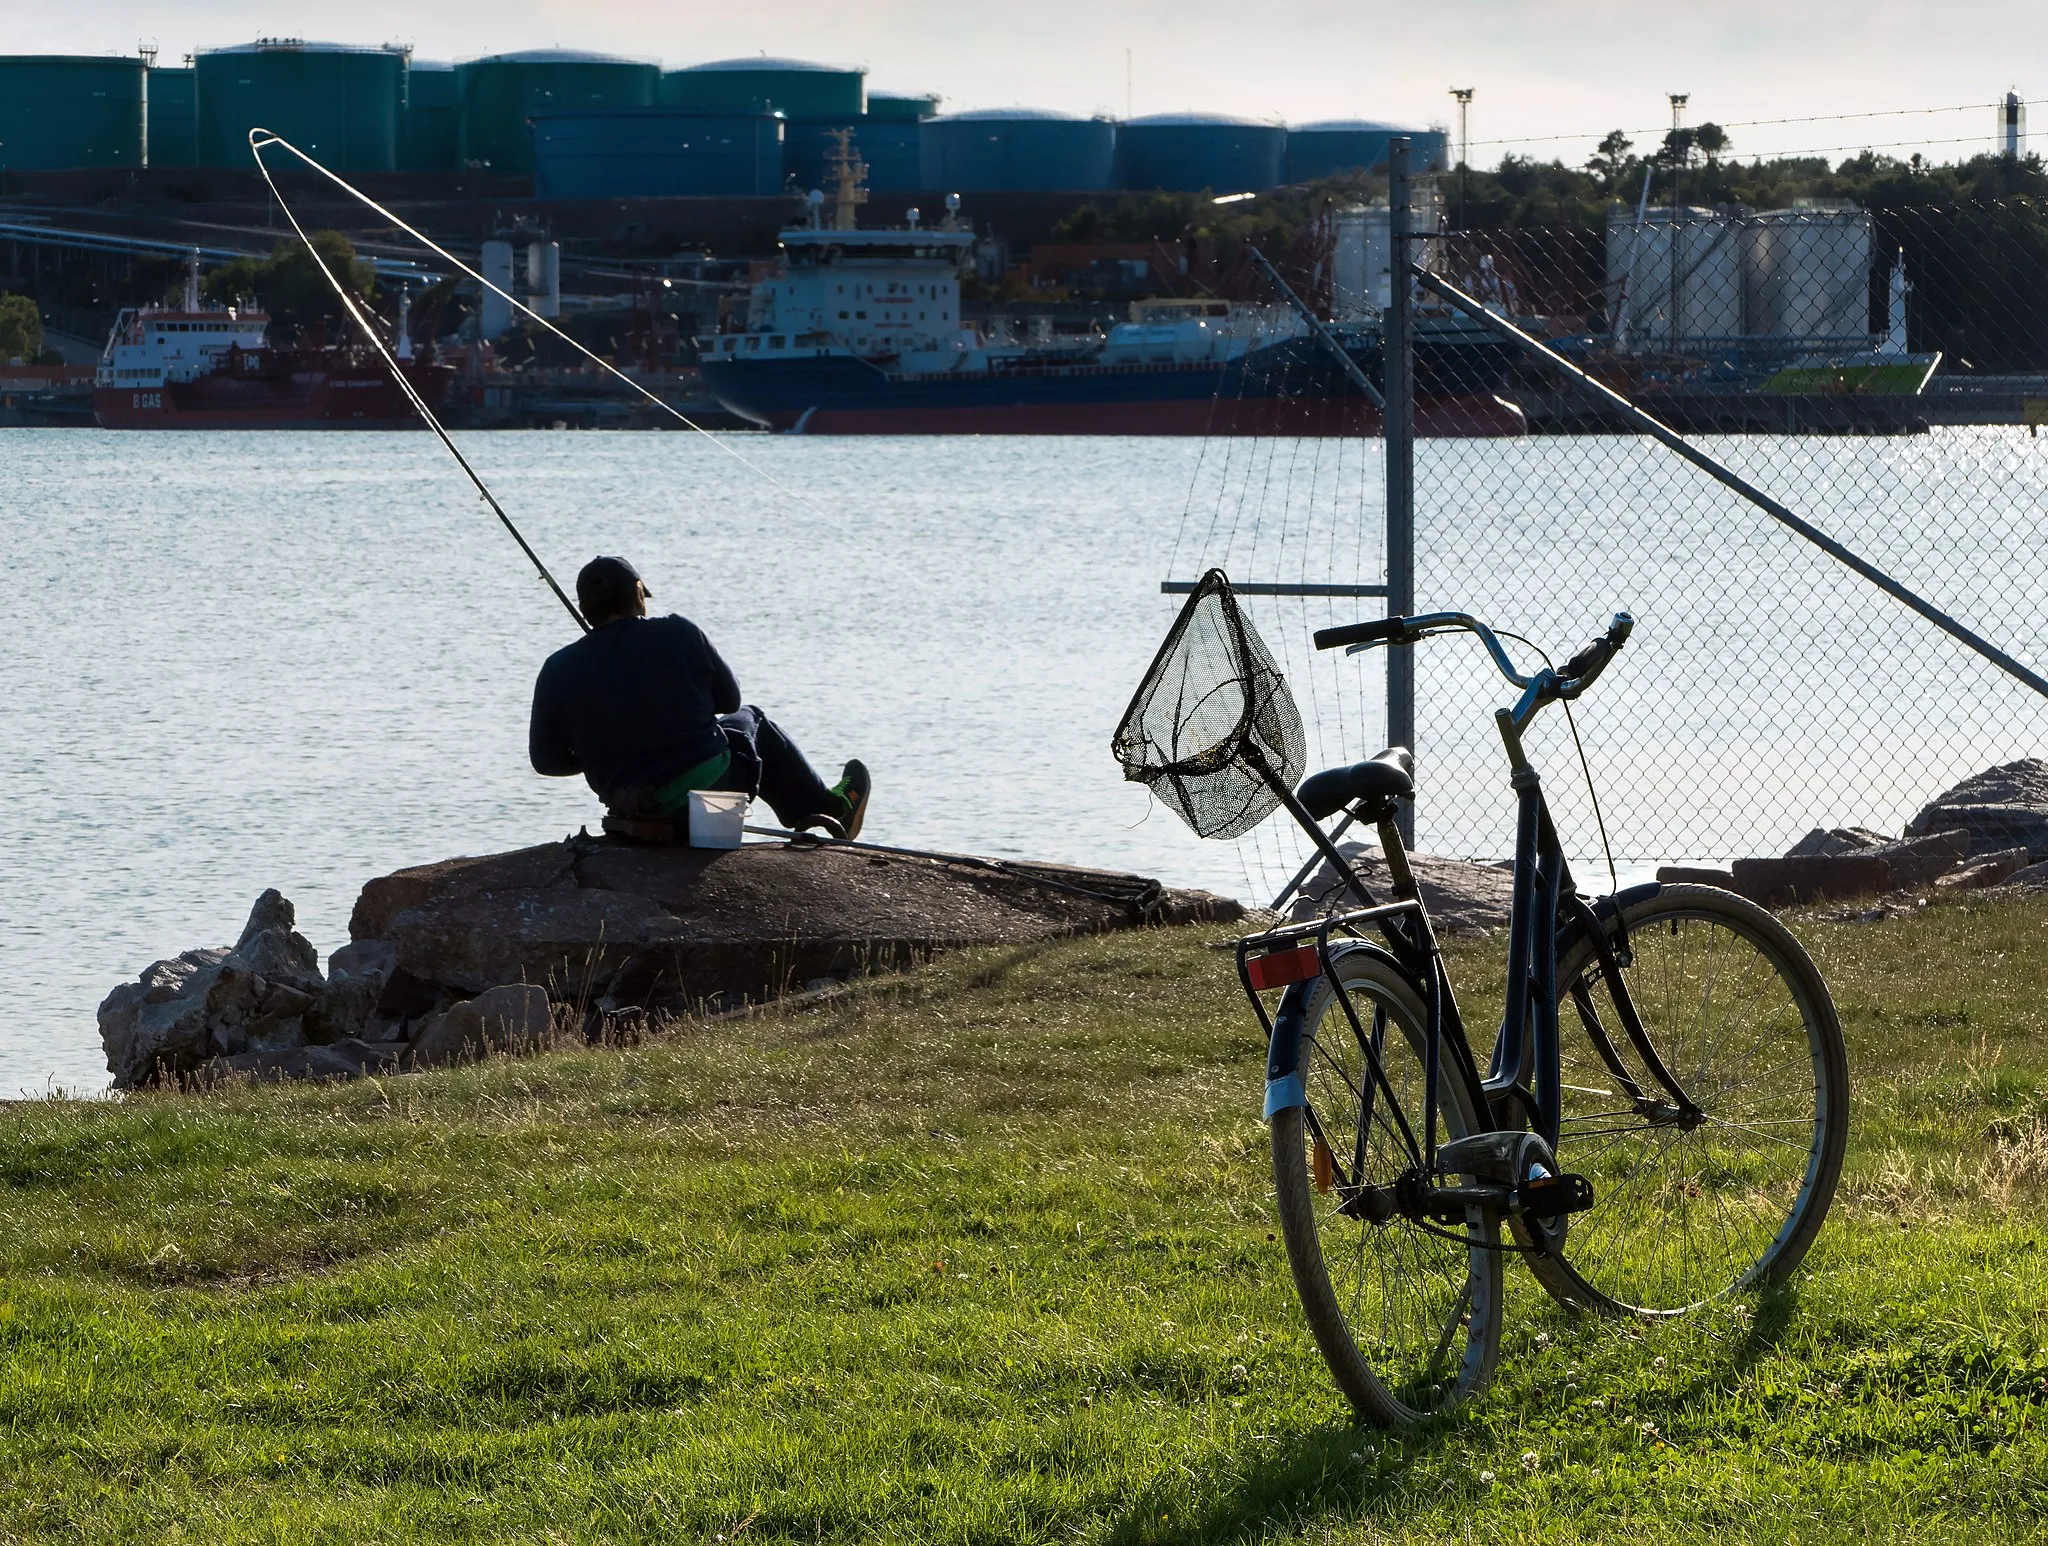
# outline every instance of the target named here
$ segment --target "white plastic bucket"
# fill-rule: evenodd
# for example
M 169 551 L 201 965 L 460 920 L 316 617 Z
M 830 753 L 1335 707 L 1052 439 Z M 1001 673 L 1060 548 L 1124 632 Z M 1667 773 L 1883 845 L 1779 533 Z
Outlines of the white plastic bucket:
M 688 798 L 688 845 L 694 848 L 711 849 L 737 849 L 742 845 L 744 820 L 749 802 L 746 795 L 732 792 L 690 791 Z

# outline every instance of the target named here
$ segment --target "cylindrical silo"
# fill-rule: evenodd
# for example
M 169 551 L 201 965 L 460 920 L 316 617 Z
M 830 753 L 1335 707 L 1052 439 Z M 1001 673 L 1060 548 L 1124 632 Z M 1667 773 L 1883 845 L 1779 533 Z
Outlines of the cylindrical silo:
M 783 176 L 801 190 L 828 188 L 830 161 L 835 153 L 835 130 L 846 129 L 852 134 L 852 146 L 866 166 L 866 185 L 879 193 L 920 189 L 920 123 L 916 120 L 842 115 L 838 116 L 791 118 L 786 124 L 783 146 Z
M 266 38 L 250 44 L 199 53 L 195 60 L 198 151 L 202 166 L 251 167 L 248 133 L 253 126 L 272 130 L 324 165 L 339 170 L 392 170 L 397 166 L 406 59 L 401 49 Z
M 1867 347 L 1871 340 L 1872 223 L 1868 212 L 1857 210 L 1794 210 L 1762 212 L 1745 221 L 1747 239 L 1746 332 L 1808 348 L 1839 346 Z
M 1418 171 L 1438 170 L 1443 164 L 1445 136 L 1443 132 L 1369 120 L 1330 120 L 1289 127 L 1285 153 L 1286 182 L 1300 183 L 1350 172 L 1382 168 L 1387 164 L 1389 143 L 1395 136 L 1407 136 L 1411 142 L 1411 166 Z
M 147 83 L 145 62 L 139 58 L 57 55 L 0 56 L 0 168 L 27 169 L 143 166 L 146 158 Z
M 412 171 L 454 170 L 460 166 L 460 119 L 461 97 L 456 69 L 453 63 L 413 59 L 407 74 L 407 100 L 400 154 L 400 169 Z
M 941 99 L 938 95 L 890 92 L 870 90 L 867 95 L 867 117 L 872 120 L 907 121 L 913 122 L 937 116 Z
M 535 115 L 535 192 L 538 197 L 561 199 L 773 195 L 781 189 L 783 161 L 782 120 L 773 114 L 707 112 L 683 109 L 647 108 Z
M 148 162 L 151 166 L 191 167 L 198 165 L 195 69 L 190 67 L 151 67 L 148 72 L 147 92 Z
M 862 69 L 763 56 L 709 62 L 666 72 L 661 81 L 661 100 L 664 105 L 741 112 L 779 112 L 789 119 L 863 114 L 866 109 L 865 73 Z
M 534 164 L 534 141 L 530 121 L 536 113 L 584 112 L 655 106 L 660 80 L 658 65 L 594 53 L 557 50 L 537 50 L 486 57 L 462 63 L 457 70 L 461 101 L 460 160 L 480 164 L 500 174 L 531 174 Z
M 1281 182 L 1287 131 L 1279 125 L 1223 115 L 1187 113 L 1157 115 L 1130 120 L 1120 125 L 1117 132 L 1118 186 L 1128 190 L 1226 193 L 1265 190 Z
M 1011 108 L 968 112 L 928 119 L 920 125 L 922 187 L 946 192 L 1099 191 L 1112 187 L 1118 130 L 1112 121 L 1041 110 Z

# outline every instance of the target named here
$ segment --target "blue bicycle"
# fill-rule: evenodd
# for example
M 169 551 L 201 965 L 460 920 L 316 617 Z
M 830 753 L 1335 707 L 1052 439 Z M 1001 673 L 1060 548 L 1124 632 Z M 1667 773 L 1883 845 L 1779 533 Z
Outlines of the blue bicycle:
M 1237 943 L 1238 976 L 1269 1042 L 1266 1100 L 1279 1219 L 1306 1319 L 1337 1384 L 1364 1417 L 1387 1425 L 1419 1421 L 1483 1390 L 1498 1358 L 1506 1255 L 1519 1255 L 1549 1292 L 1572 1309 L 1653 1317 L 1680 1315 L 1726 1293 L 1783 1278 L 1798 1266 L 1822 1225 L 1841 1168 L 1848 1128 L 1848 1068 L 1839 1024 L 1823 978 L 1792 934 L 1765 909 L 1714 886 L 1645 884 L 1592 900 L 1577 890 L 1522 737 L 1541 710 L 1585 693 L 1623 648 L 1633 625 L 1627 614 L 1561 667 L 1521 670 L 1489 626 L 1460 612 L 1392 618 L 1318 632 L 1318 648 L 1408 645 L 1454 631 L 1475 635 L 1519 697 L 1496 714 L 1518 810 L 1504 1010 L 1485 1066 L 1476 1059 L 1396 818 L 1414 792 L 1412 756 L 1398 748 L 1303 779 L 1301 722 L 1283 676 L 1239 609 L 1222 571 L 1209 572 L 1184 607 L 1116 734 L 1118 758 L 1205 837 L 1239 836 L 1284 807 L 1341 879 L 1342 904 Z M 1377 829 L 1392 896 L 1373 897 L 1322 824 L 1338 816 Z

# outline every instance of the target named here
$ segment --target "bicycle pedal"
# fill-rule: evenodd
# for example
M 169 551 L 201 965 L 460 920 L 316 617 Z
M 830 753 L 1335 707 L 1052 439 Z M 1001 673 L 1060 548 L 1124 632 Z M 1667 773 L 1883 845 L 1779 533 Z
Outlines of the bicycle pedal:
M 1571 1173 L 1558 1173 L 1531 1178 L 1515 1190 L 1510 1210 L 1527 1219 L 1552 1219 L 1590 1209 L 1594 1203 L 1594 1189 L 1588 1177 Z

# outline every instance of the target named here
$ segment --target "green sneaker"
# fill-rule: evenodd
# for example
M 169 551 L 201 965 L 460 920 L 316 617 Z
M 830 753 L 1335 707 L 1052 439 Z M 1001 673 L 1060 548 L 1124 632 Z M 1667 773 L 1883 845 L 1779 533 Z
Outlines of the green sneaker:
M 871 792 L 871 776 L 863 763 L 856 759 L 845 762 L 841 779 L 832 788 L 832 793 L 844 803 L 847 813 L 839 820 L 845 838 L 852 839 L 858 836 L 862 828 Z

